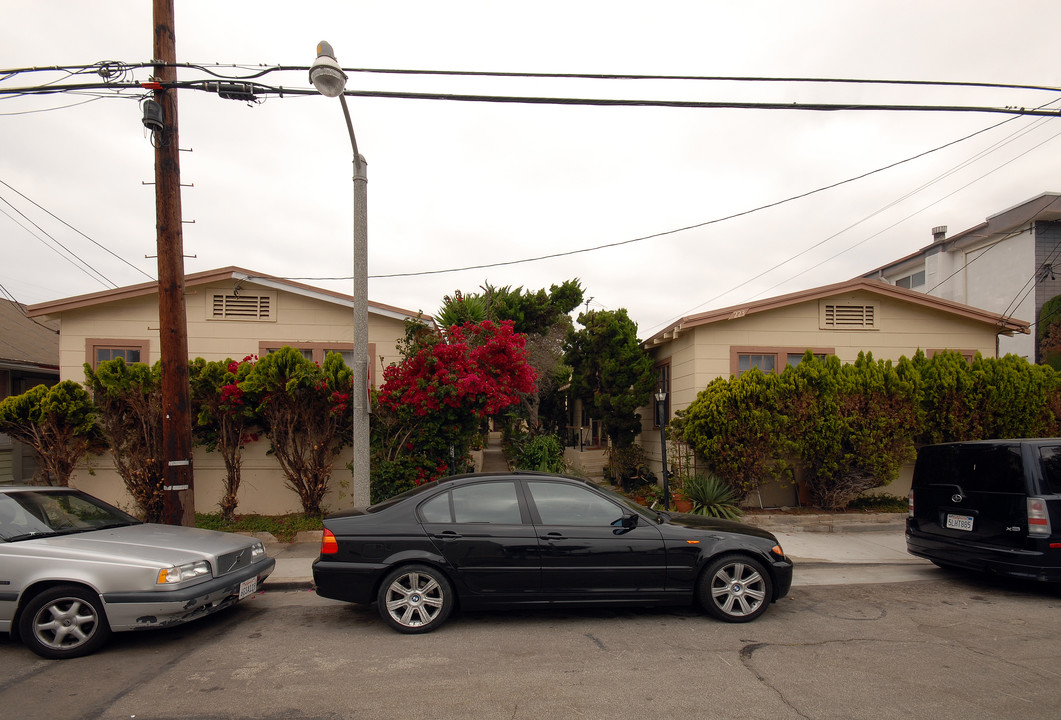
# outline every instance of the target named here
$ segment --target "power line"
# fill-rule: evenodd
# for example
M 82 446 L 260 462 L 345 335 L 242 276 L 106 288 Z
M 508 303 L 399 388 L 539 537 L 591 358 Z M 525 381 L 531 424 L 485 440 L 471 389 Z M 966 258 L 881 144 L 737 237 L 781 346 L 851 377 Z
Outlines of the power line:
M 114 288 L 119 287 L 105 278 L 94 276 L 89 270 L 89 266 L 86 264 L 79 265 L 69 256 L 65 255 L 57 249 L 46 242 L 36 235 L 32 231 L 2 208 L 0 208 L 0 214 L 3 214 L 29 233 L 62 258 L 84 273 L 89 277 L 97 282 L 99 282 L 105 286 L 109 285 Z M 0 197 L 0 201 L 10 205 L 7 201 Z M 79 257 L 77 260 L 84 263 Z M 63 249 L 69 251 L 60 244 Z M 70 253 L 73 257 L 77 257 L 77 256 Z M 16 208 L 14 212 L 18 212 Z M 52 240 L 55 242 L 53 237 Z
M 721 76 L 677 74 L 588 73 L 571 72 L 565 73 L 428 69 L 367 68 L 349 67 L 342 70 L 347 73 L 435 77 L 484 77 L 514 79 L 539 79 L 623 81 L 661 81 L 769 83 L 883 85 L 934 87 L 955 87 L 989 89 L 1004 89 L 1061 92 L 1061 87 L 1030 84 L 933 80 L 765 76 Z M 168 67 L 198 70 L 219 78 L 234 80 L 247 80 L 261 77 L 274 72 L 307 72 L 311 67 L 304 65 L 276 65 L 240 63 L 184 63 L 161 64 L 153 62 L 139 63 L 121 63 L 114 61 L 82 65 L 34 67 L 0 69 L 1 81 L 19 74 L 32 72 L 65 71 L 71 74 L 79 74 L 91 71 L 102 73 L 105 68 L 116 66 L 129 70 L 141 68 Z M 254 69 L 253 73 L 242 75 L 222 75 L 211 68 Z
M 1012 106 L 1006 107 L 986 106 L 849 103 L 752 102 L 556 97 L 515 96 L 359 90 L 345 90 L 344 95 L 351 97 L 515 104 L 611 107 L 652 107 L 702 109 L 769 110 L 825 112 L 858 111 L 980 113 L 1023 116 L 1061 117 L 1061 111 Z M 25 87 L 0 89 L 0 94 L 21 96 L 101 89 L 138 90 L 193 89 L 217 93 L 221 89 L 218 83 L 205 81 L 180 81 L 167 83 L 84 83 L 72 85 Z M 233 98 L 240 100 L 253 100 L 263 95 L 294 96 L 312 96 L 317 94 L 316 89 L 290 88 L 242 82 L 242 96 Z
M 54 334 L 59 335 L 59 330 L 48 326 L 39 321 L 35 318 L 29 317 L 26 313 L 25 306 L 21 303 L 0 283 L 0 293 L 8 299 L 19 311 L 27 320 L 45 329 Z M 8 343 L 8 347 L 13 347 Z
M 20 197 L 33 205 L 87 240 L 97 247 L 121 262 L 145 276 L 150 280 L 155 280 L 155 278 L 124 258 L 118 255 L 80 230 L 76 228 L 41 205 L 10 185 L 4 180 L 0 179 L 0 184 L 17 194 Z
M 52 250 L 93 279 L 102 284 L 117 288 L 118 286 L 64 245 L 34 222 L 5 198 L 0 197 L 0 201 L 11 209 L 39 232 L 51 240 L 52 242 L 68 254 L 64 254 L 42 239 L 6 211 L 0 208 L 0 212 L 6 216 Z M 80 264 L 74 263 L 75 258 Z
M 516 260 L 439 270 L 373 275 L 369 279 L 380 279 L 400 277 L 410 277 L 476 270 L 533 262 L 584 253 L 631 244 L 721 223 L 792 202 L 863 179 L 921 158 L 965 141 L 996 128 L 1013 120 L 1011 118 L 929 150 L 847 179 L 753 208 L 685 227 L 665 231 L 631 239 L 590 247 Z
M 0 112 L 0 116 L 15 116 L 41 113 L 67 109 L 87 104 L 104 98 L 101 97 L 93 97 L 85 100 L 55 107 L 13 112 Z
M 752 298 L 760 296 L 837 258 L 911 219 L 917 215 L 964 190 L 1009 164 L 1058 137 L 1059 132 L 1020 154 L 1007 160 L 951 192 L 928 204 L 861 240 L 770 287 L 755 294 Z M 816 248 L 848 231 L 865 221 L 924 190 L 961 169 L 997 150 L 1022 135 L 1029 132 L 1034 128 L 1027 128 L 1012 135 L 1004 141 L 947 171 L 913 191 L 904 195 L 886 206 L 783 262 L 728 291 L 730 292 L 784 265 L 812 249 Z

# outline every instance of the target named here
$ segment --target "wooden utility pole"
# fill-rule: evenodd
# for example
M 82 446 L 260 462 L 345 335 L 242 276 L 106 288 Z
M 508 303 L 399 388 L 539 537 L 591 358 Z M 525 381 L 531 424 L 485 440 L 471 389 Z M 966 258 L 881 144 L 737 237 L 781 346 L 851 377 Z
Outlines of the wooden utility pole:
M 166 465 L 164 483 L 164 523 L 178 525 L 195 526 L 194 503 L 187 324 L 185 297 L 178 133 L 177 90 L 165 86 L 177 80 L 173 0 L 153 0 L 155 80 L 163 86 L 155 91 L 155 100 L 162 106 L 164 129 L 155 133 L 155 178 L 161 371 L 164 449 Z

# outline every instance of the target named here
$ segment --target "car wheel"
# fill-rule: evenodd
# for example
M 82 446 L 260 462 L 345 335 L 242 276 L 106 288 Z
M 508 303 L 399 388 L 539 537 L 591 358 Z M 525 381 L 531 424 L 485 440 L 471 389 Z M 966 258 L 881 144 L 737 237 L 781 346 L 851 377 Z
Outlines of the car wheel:
M 98 595 L 84 588 L 68 585 L 54 587 L 37 594 L 25 606 L 19 619 L 19 631 L 22 641 L 35 653 L 48 659 L 60 659 L 78 657 L 94 652 L 102 646 L 110 636 L 111 632 Z
M 423 633 L 432 631 L 442 624 L 452 611 L 454 600 L 452 586 L 440 571 L 426 565 L 411 565 L 396 569 L 385 577 L 378 593 L 378 606 L 381 616 L 392 628 L 404 633 Z
M 765 612 L 772 598 L 772 586 L 770 577 L 762 563 L 749 557 L 731 555 L 714 559 L 701 574 L 699 582 L 699 598 L 704 609 L 715 618 L 728 622 L 748 622 L 755 619 Z

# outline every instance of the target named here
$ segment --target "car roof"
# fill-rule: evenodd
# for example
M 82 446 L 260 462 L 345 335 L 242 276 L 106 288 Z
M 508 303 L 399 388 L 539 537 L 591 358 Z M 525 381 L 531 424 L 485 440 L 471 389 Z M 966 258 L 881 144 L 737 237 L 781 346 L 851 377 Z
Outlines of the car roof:
M 456 484 L 461 485 L 492 478 L 503 479 L 509 479 L 523 477 L 565 481 L 582 484 L 593 485 L 588 479 L 571 476 L 538 471 L 522 470 L 517 471 L 468 473 L 449 476 L 437 480 L 438 485 L 444 485 Z
M 56 491 L 79 492 L 74 488 L 63 486 L 41 486 L 21 484 L 22 485 L 0 485 L 0 493 L 33 491 L 31 492 L 52 492 Z

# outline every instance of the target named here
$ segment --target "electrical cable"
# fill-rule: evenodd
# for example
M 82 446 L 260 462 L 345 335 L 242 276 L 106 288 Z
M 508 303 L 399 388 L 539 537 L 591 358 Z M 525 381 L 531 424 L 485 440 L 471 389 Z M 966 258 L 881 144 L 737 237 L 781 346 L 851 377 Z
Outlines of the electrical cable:
M 439 270 L 370 275 L 368 279 L 380 279 L 400 277 L 411 277 L 491 268 L 533 262 L 578 254 L 631 244 L 724 222 L 789 203 L 857 181 L 913 161 L 955 145 L 992 130 L 1016 119 L 1010 118 L 1005 120 L 934 148 L 847 179 L 753 208 L 696 224 L 639 237 L 596 246 L 517 260 Z
M 41 113 L 67 109 L 80 106 L 100 100 L 105 98 L 101 97 L 94 97 L 74 103 L 48 108 L 41 108 L 33 110 L 10 112 L 0 112 L 0 117 L 24 115 Z
M 1004 89 L 1061 92 L 1061 87 L 1029 84 L 923 80 L 803 77 L 743 76 L 709 76 L 682 74 L 664 75 L 620 73 L 568 73 L 408 69 L 344 67 L 343 71 L 349 74 L 366 74 L 462 77 L 487 77 L 511 79 L 537 79 L 627 81 L 675 81 L 822 84 L 891 85 L 941 87 L 957 87 L 987 89 Z M 169 67 L 198 70 L 219 78 L 239 81 L 261 77 L 274 72 L 308 72 L 310 65 L 277 65 L 238 63 L 122 63 L 105 61 L 88 65 L 59 66 L 0 69 L 5 75 L 1 81 L 22 73 L 65 70 L 80 73 L 101 69 L 110 64 L 120 65 L 124 69 Z M 210 68 L 255 69 L 253 73 L 245 75 L 224 75 Z
M 1009 159 L 958 188 L 898 220 L 852 245 L 755 294 L 751 298 L 758 297 L 779 287 L 837 258 L 894 228 L 989 176 L 1004 167 L 1061 135 L 1059 132 L 1020 154 Z M 981 159 L 1031 130 L 1027 128 L 1010 136 L 1008 140 L 978 154 L 972 159 L 963 162 L 913 191 L 903 196 L 796 255 L 730 290 L 727 293 L 739 288 L 769 272 L 781 267 L 794 259 L 850 230 L 880 213 L 894 206 L 969 165 L 976 160 Z
M 25 306 L 16 299 L 13 294 L 8 291 L 1 283 L 0 285 L 0 294 L 4 295 L 19 311 L 26 319 L 56 335 L 60 334 L 59 330 L 48 326 L 39 321 L 35 318 L 29 317 L 26 313 Z M 20 351 L 21 348 L 14 348 Z M 9 343 L 8 347 L 13 347 Z
M 946 171 L 914 190 L 904 195 L 873 213 L 773 266 L 682 313 L 682 314 L 662 323 L 654 324 L 653 329 L 664 327 L 694 312 L 700 308 L 745 286 L 833 239 L 889 208 L 925 189 L 963 168 L 997 150 L 1031 131 L 1046 121 L 1040 119 L 1027 128 L 1018 130 L 967 160 Z M 853 245 L 752 296 L 754 298 L 771 291 L 863 244 L 959 192 L 1057 137 L 1058 133 L 950 193 Z M 998 128 L 1016 119 L 1010 118 L 971 135 L 964 139 Z M 1048 105 L 1059 101 L 1051 101 Z
M 77 228 L 73 226 L 15 188 L 5 181 L 0 178 L 0 184 L 16 194 L 20 197 L 47 214 L 71 230 L 80 235 L 98 248 L 102 250 L 121 262 L 145 276 L 150 280 L 154 281 L 156 278 L 143 270 L 124 258 L 118 255 Z
M 578 98 L 399 92 L 392 91 L 345 90 L 343 95 L 352 97 L 516 104 L 613 107 L 655 107 L 701 109 L 777 110 L 827 112 L 851 111 L 916 112 L 951 112 L 1001 114 L 1025 116 L 1061 117 L 1061 111 L 1033 109 L 1012 106 L 1008 107 L 946 105 L 911 105 L 855 103 L 748 102 L 632 99 Z M 94 89 L 114 89 L 117 85 L 110 83 L 0 89 L 0 95 L 13 95 L 22 96 Z M 181 81 L 170 83 L 121 83 L 117 89 L 130 89 L 148 87 L 155 89 L 194 89 L 216 93 L 216 83 L 201 81 Z M 315 89 L 289 88 L 251 83 L 244 83 L 252 94 L 275 94 L 281 96 L 311 96 L 319 94 Z
M 46 242 L 2 208 L 0 208 L 0 212 L 6 216 L 34 237 L 94 280 L 104 285 L 110 285 L 113 290 L 119 287 L 85 261 L 41 228 L 13 205 L 6 198 L 0 197 L 0 201 L 8 206 L 40 232 L 65 251 L 68 255 L 65 255 L 54 247 Z M 81 265 L 76 264 L 72 258 L 76 259 Z

